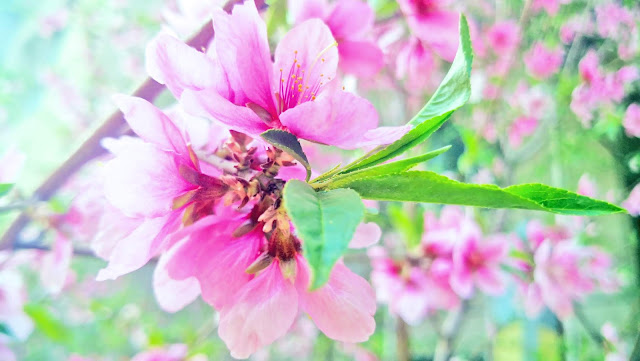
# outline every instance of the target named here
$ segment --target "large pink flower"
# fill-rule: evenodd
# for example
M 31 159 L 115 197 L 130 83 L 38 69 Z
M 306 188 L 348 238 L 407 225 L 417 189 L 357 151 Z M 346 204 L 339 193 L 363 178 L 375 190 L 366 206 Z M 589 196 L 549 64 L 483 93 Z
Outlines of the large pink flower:
M 121 233 L 122 239 L 107 241 L 109 265 L 99 273 L 98 280 L 112 279 L 141 267 L 164 248 L 167 236 L 177 230 L 183 221 L 189 223 L 197 219 L 201 212 L 207 213 L 213 211 L 207 205 L 223 195 L 227 186 L 215 177 L 201 173 L 199 163 L 180 131 L 166 115 L 145 100 L 139 98 L 121 96 L 116 99 L 133 131 L 142 139 L 125 139 L 115 149 L 115 157 L 106 164 L 104 186 L 106 200 L 127 218 L 126 222 L 118 224 L 127 230 Z M 187 218 L 181 219 L 186 210 Z M 115 218 L 124 218 L 115 214 Z
M 640 105 L 634 103 L 634 104 L 629 105 L 625 113 L 623 124 L 626 134 L 631 137 L 640 137 Z
M 372 30 L 376 14 L 366 1 L 358 0 L 339 0 L 330 6 L 326 0 L 311 0 L 303 1 L 289 0 L 289 9 L 294 15 L 296 24 L 309 19 L 319 18 L 327 24 L 338 44 L 339 65 L 342 70 L 360 77 L 371 76 L 378 72 L 384 64 L 382 50 L 373 42 L 366 39 L 366 35 Z
M 264 22 L 260 17 L 252 0 L 234 7 L 232 15 L 219 9 L 212 14 L 216 35 L 209 56 L 193 49 L 171 36 L 161 34 L 147 48 L 147 66 L 149 74 L 159 82 L 165 84 L 181 102 L 187 111 L 216 120 L 230 128 L 251 135 L 257 135 L 270 128 L 287 130 L 300 138 L 349 149 L 375 144 L 390 143 L 402 134 L 377 129 L 378 117 L 374 108 L 367 100 L 342 90 L 335 77 L 339 59 L 336 41 L 329 28 L 319 19 L 308 20 L 298 25 L 286 34 L 277 47 L 272 61 Z

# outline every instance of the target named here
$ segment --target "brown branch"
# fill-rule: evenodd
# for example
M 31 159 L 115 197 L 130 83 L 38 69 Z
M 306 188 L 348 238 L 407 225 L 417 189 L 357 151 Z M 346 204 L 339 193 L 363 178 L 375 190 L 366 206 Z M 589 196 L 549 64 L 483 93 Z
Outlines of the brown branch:
M 28 250 L 28 249 L 44 251 L 52 251 L 51 246 L 39 244 L 19 243 L 14 243 L 13 249 L 17 250 L 19 249 Z M 89 249 L 79 248 L 74 248 L 73 251 L 74 256 L 80 256 L 91 257 L 98 258 L 93 251 Z
M 92 136 L 83 143 L 78 150 L 74 153 L 52 174 L 36 189 L 31 198 L 33 202 L 47 201 L 64 185 L 69 178 L 90 161 L 106 153 L 105 149 L 101 145 L 102 138 L 111 137 L 117 137 L 129 131 L 122 112 L 118 111 L 113 114 L 94 132 Z M 21 231 L 29 224 L 31 220 L 28 214 L 24 212 L 17 217 L 4 234 L 0 240 L 0 250 L 9 249 L 13 247 Z M 153 102 L 165 87 L 148 77 L 140 87 L 132 95 Z M 214 32 L 212 22 L 208 21 L 198 33 L 186 43 L 190 46 L 199 50 L 205 48 L 213 38 Z M 225 11 L 230 12 L 235 5 L 242 0 L 229 0 L 224 7 Z

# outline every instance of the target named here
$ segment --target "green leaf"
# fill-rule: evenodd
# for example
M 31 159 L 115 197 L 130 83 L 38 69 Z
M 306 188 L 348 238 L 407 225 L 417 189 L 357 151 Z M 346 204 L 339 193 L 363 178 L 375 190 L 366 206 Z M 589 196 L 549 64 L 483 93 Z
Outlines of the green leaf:
M 24 306 L 25 313 L 31 317 L 37 329 L 43 333 L 46 336 L 52 340 L 61 343 L 66 343 L 71 341 L 71 335 L 68 328 L 59 320 L 54 316 L 46 306 L 32 303 Z
M 298 139 L 292 134 L 285 131 L 275 129 L 271 129 L 262 133 L 261 137 L 270 144 L 286 152 L 303 165 L 307 172 L 306 180 L 308 181 L 311 175 L 311 168 L 305 153 L 303 151 Z
M 396 173 L 407 171 L 426 161 L 431 159 L 445 152 L 451 148 L 451 146 L 446 146 L 429 152 L 419 156 L 413 157 L 390 163 L 376 166 L 349 173 L 336 176 L 329 181 L 336 181 L 346 179 L 346 178 L 353 179 Z M 317 180 L 315 180 L 310 183 L 313 183 Z
M 327 282 L 332 268 L 337 261 L 346 251 L 358 224 L 363 220 L 365 208 L 357 193 L 349 189 L 339 189 L 317 192 L 308 184 L 298 180 L 291 180 L 286 183 L 283 195 L 285 208 L 301 240 L 305 258 L 309 263 L 311 270 L 311 290 L 318 288 Z
M 411 215 L 399 204 L 392 204 L 388 207 L 387 212 L 392 226 L 401 233 L 406 244 L 409 250 L 413 249 L 420 244 L 424 227 L 424 211 L 422 207 L 415 207 L 413 216 Z
M 15 184 L 7 183 L 0 183 L 0 197 L 4 196 L 5 195 L 11 190 L 14 185 Z
M 464 184 L 429 171 L 411 171 L 363 178 L 345 178 L 328 183 L 322 189 L 350 188 L 359 193 L 362 198 L 387 201 L 405 201 L 462 205 L 492 208 L 513 208 L 535 210 L 570 215 L 590 216 L 626 212 L 620 208 L 607 202 L 596 200 L 561 189 L 551 187 L 541 184 L 525 184 L 503 188 L 493 185 Z
M 449 71 L 430 100 L 408 124 L 414 127 L 397 141 L 374 153 L 358 160 L 348 165 L 343 169 L 342 173 L 351 172 L 378 164 L 396 157 L 424 141 L 440 127 L 451 115 L 457 109 L 467 102 L 471 93 L 470 77 L 473 55 L 467 19 L 461 14 L 460 23 L 460 43 L 454 60 Z

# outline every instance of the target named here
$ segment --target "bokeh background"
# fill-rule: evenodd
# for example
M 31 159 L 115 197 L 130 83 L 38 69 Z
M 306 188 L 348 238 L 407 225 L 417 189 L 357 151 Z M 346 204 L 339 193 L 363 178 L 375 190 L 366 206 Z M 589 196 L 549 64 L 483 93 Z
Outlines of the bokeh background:
M 597 53 L 603 72 L 614 72 L 626 66 L 638 68 L 640 9 L 636 1 L 558 0 L 556 13 L 532 6 L 532 1 L 448 1 L 448 7 L 464 12 L 474 23 L 476 56 L 472 78 L 474 91 L 471 102 L 456 112 L 450 122 L 433 136 L 423 150 L 451 144 L 453 149 L 431 162 L 428 168 L 464 181 L 504 185 L 538 182 L 574 190 L 585 173 L 595 187 L 594 196 L 621 205 L 640 178 L 640 141 L 623 127 L 629 104 L 640 103 L 640 85 L 637 79 L 619 80 L 624 93 L 615 99 L 591 103 L 591 121 L 572 104 L 575 90 L 583 83 L 578 65 L 591 48 Z M 0 160 L 0 175 L 12 163 L 23 163 L 14 176 L 10 202 L 25 200 L 115 109 L 110 97 L 116 93 L 131 93 L 145 80 L 144 47 L 159 31 L 169 30 L 186 39 L 207 20 L 201 10 L 220 1 L 188 0 L 1 0 L 0 5 Z M 24 309 L 35 327 L 23 341 L 8 336 L 5 342 L 20 360 L 68 360 L 74 355 L 96 360 L 127 360 L 143 350 L 183 343 L 194 360 L 230 360 L 226 347 L 216 335 L 216 313 L 200 300 L 174 315 L 161 311 L 153 296 L 150 266 L 114 281 L 94 282 L 95 274 L 106 263 L 91 256 L 86 240 L 73 240 L 78 251 L 71 264 L 72 270 L 61 292 L 51 294 L 43 284 L 38 261 L 48 250 L 13 250 L 26 260 L 19 268 L 26 298 Z M 456 358 L 467 360 L 604 360 L 608 351 L 593 341 L 590 333 L 608 322 L 618 330 L 621 346 L 630 352 L 640 327 L 639 220 L 628 215 L 610 215 L 588 221 L 591 228 L 578 231 L 581 243 L 600 246 L 612 255 L 622 286 L 616 294 L 593 294 L 580 303 L 584 320 L 573 317 L 561 322 L 548 310 L 535 320 L 525 318 L 514 287 L 501 297 L 480 296 L 473 299 L 456 342 Z M 395 1 L 369 0 L 378 18 L 371 36 L 383 47 L 387 65 L 377 76 L 361 80 L 346 75 L 344 84 L 372 101 L 387 125 L 404 124 L 426 101 L 448 69 L 448 63 L 434 55 L 430 65 L 414 53 L 407 74 L 399 70 L 403 49 L 411 33 Z M 335 343 L 317 331 L 305 317 L 291 334 L 253 358 L 264 360 L 431 359 L 437 339 L 431 320 L 410 327 L 380 305 L 376 317 L 378 328 L 369 341 L 357 346 Z M 408 239 L 420 238 L 422 211 L 438 211 L 439 206 L 382 204 L 378 222 L 383 228 L 383 244 L 400 255 Z M 73 199 L 86 189 L 80 178 L 44 204 L 28 205 L 38 217 L 22 236 L 33 244 L 48 248 L 55 236 L 45 231 L 51 216 L 64 213 Z M 508 232 L 522 235 L 527 222 L 535 218 L 549 225 L 575 222 L 550 215 L 522 211 L 470 210 L 486 232 Z M 562 53 L 560 65 L 550 76 L 540 77 L 532 74 L 525 61 L 537 42 Z M 598 31 L 598 6 L 614 5 L 629 12 L 635 27 L 605 35 Z M 520 41 L 507 58 L 486 39 L 493 25 L 506 20 L 518 25 Z M 284 0 L 273 0 L 264 13 L 273 43 L 291 26 Z M 352 252 L 345 259 L 360 275 L 368 276 L 371 269 L 365 252 Z M 519 121 L 536 98 L 542 102 L 535 124 Z M 0 212 L 0 233 L 6 229 L 19 212 L 12 210 Z M 163 93 L 155 104 L 169 106 L 173 98 Z M 334 159 L 354 155 L 326 150 Z M 612 9 L 603 15 L 618 19 Z M 619 46 L 632 49 L 621 56 Z

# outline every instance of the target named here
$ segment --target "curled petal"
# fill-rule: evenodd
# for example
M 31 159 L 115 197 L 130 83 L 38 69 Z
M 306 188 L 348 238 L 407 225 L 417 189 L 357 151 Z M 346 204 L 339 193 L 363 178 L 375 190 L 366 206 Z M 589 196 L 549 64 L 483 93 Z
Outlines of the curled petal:
M 220 337 L 226 344 L 234 358 L 247 358 L 261 347 L 269 344 L 285 334 L 291 327 L 297 315 L 298 307 L 298 295 L 293 284 L 283 278 L 278 262 L 274 262 L 255 278 L 238 291 L 234 302 L 226 306 L 221 310 L 219 327 L 218 332 Z
M 200 294 L 200 287 L 198 281 L 194 278 L 189 278 L 182 280 L 175 280 L 168 275 L 167 264 L 173 253 L 170 249 L 169 253 L 165 253 L 160 257 L 153 274 L 153 287 L 155 296 L 158 303 L 162 309 L 168 312 L 177 312 L 195 300 Z
M 331 338 L 339 341 L 353 343 L 366 341 L 375 329 L 375 321 L 373 317 L 376 309 L 376 300 L 374 291 L 366 280 L 349 270 L 345 265 L 340 262 L 336 264 L 327 283 L 322 288 L 308 293 L 308 271 L 303 259 L 298 258 L 299 274 L 297 286 L 300 294 L 301 307 L 308 313 L 321 331 Z
M 188 152 L 186 144 L 181 133 L 172 121 L 160 110 L 146 100 L 141 98 L 124 95 L 117 95 L 113 98 L 118 107 L 124 114 L 126 120 L 136 134 L 146 141 L 155 145 L 162 150 L 171 151 L 188 158 Z
M 146 66 L 148 74 L 155 80 L 162 84 L 165 84 L 174 95 L 179 98 L 184 89 L 190 89 L 199 90 L 210 87 L 216 86 L 217 83 L 223 80 L 220 70 L 212 59 L 205 54 L 187 45 L 181 41 L 167 34 L 160 34 L 149 43 L 146 50 Z
M 361 35 L 372 27 L 375 19 L 375 14 L 373 10 L 365 1 L 357 0 L 342 0 L 337 2 L 335 6 L 326 21 L 336 39 L 351 39 L 356 38 Z

